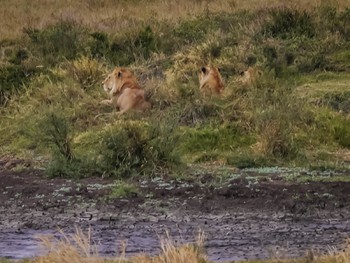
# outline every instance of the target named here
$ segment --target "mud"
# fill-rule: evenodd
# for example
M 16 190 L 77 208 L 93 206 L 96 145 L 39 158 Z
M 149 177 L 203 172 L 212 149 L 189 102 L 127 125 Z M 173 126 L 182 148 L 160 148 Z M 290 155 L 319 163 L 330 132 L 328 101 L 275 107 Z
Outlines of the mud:
M 194 242 L 200 230 L 205 232 L 205 248 L 210 260 L 221 261 L 278 257 L 282 258 L 301 256 L 311 249 L 319 253 L 325 253 L 332 247 L 340 250 L 350 235 L 350 216 L 349 207 L 350 182 L 315 182 L 295 183 L 282 180 L 287 171 L 275 171 L 264 174 L 253 171 L 238 171 L 218 183 L 216 174 L 201 174 L 186 180 L 179 180 L 156 178 L 152 180 L 135 182 L 139 185 L 140 191 L 125 198 L 110 198 L 110 192 L 113 187 L 113 179 L 90 178 L 75 181 L 64 179 L 49 179 L 44 177 L 41 171 L 27 169 L 17 172 L 0 165 L 0 257 L 21 258 L 36 256 L 45 253 L 36 235 L 41 234 L 53 234 L 60 237 L 59 228 L 67 234 L 73 233 L 76 226 L 85 230 L 92 228 L 93 239 L 102 255 L 109 256 L 116 256 L 120 253 L 121 242 L 126 241 L 126 255 L 130 256 L 140 252 L 155 254 L 160 251 L 160 240 L 167 237 L 167 232 L 175 244 Z M 342 176 L 346 176 L 346 172 L 342 172 Z

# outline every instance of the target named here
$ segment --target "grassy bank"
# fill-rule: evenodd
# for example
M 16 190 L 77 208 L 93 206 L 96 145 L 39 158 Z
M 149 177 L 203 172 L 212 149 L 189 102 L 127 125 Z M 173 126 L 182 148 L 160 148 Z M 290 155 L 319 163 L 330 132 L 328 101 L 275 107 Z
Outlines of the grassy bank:
M 28 2 L 24 1 L 5 1 L 0 9 L 4 17 L 1 28 L 0 88 L 0 153 L 30 160 L 33 166 L 45 168 L 49 176 L 84 177 L 93 175 L 114 177 L 124 179 L 137 176 L 152 176 L 156 174 L 181 174 L 189 163 L 217 163 L 239 167 L 282 166 L 309 166 L 327 168 L 349 168 L 350 126 L 350 55 L 349 50 L 350 28 L 350 11 L 345 1 L 300 1 L 285 5 L 280 1 L 253 1 L 248 4 L 244 1 L 165 1 L 77 1 L 73 3 L 41 1 Z M 98 103 L 105 98 L 100 84 L 103 76 L 116 65 L 130 67 L 146 91 L 153 106 L 150 112 L 140 114 L 131 112 L 121 117 L 116 116 L 111 108 Z M 209 61 L 220 67 L 226 84 L 225 95 L 220 98 L 201 96 L 198 91 L 197 70 Z M 240 74 L 250 67 L 259 72 L 251 83 L 244 83 Z

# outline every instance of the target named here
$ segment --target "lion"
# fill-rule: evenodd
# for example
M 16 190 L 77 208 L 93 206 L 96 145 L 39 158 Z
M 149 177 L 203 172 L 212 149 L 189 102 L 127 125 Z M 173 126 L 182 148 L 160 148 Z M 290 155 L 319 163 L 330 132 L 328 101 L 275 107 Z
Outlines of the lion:
M 104 91 L 107 93 L 110 98 L 109 100 L 103 100 L 101 103 L 103 104 L 112 105 L 119 110 L 118 114 L 120 115 L 131 109 L 142 110 L 146 110 L 151 108 L 151 104 L 145 99 L 145 91 L 141 88 L 136 79 L 134 75 L 129 69 L 116 67 L 105 79 L 102 83 Z
M 200 87 L 199 86 L 200 91 L 206 94 L 217 94 L 217 95 L 221 94 L 224 90 L 224 86 L 221 75 L 218 68 L 211 65 L 212 66 L 204 66 L 202 67 L 198 76 L 199 77 L 199 81 Z
M 239 74 L 241 75 L 240 80 L 241 83 L 245 85 L 252 85 L 256 82 L 257 78 L 261 76 L 263 74 L 261 70 L 251 67 L 250 67 L 245 71 L 243 71 Z

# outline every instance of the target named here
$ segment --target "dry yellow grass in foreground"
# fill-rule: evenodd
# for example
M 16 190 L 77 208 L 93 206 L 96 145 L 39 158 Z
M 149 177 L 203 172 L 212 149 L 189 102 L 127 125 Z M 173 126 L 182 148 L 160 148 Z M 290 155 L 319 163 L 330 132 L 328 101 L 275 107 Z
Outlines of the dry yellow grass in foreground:
M 197 244 L 187 244 L 180 247 L 175 247 L 170 239 L 164 240 L 161 242 L 162 254 L 153 257 L 142 254 L 128 259 L 125 258 L 125 246 L 122 247 L 120 257 L 107 259 L 100 257 L 97 250 L 97 247 L 91 243 L 91 232 L 84 234 L 81 230 L 77 230 L 75 235 L 70 237 L 63 235 L 65 237 L 61 240 L 45 236 L 41 237 L 44 247 L 49 251 L 47 255 L 34 259 L 28 262 L 43 263 L 78 263 L 87 262 L 91 263 L 108 262 L 122 262 L 145 263 L 173 263 L 187 263 L 189 262 L 194 263 L 207 262 L 206 256 L 202 252 L 201 248 L 203 245 L 203 233 L 198 234 Z
M 160 255 L 154 256 L 150 256 L 142 254 L 129 258 L 125 258 L 125 245 L 119 258 L 107 258 L 100 257 L 97 251 L 97 247 L 91 243 L 91 231 L 85 234 L 79 229 L 75 234 L 70 237 L 66 236 L 60 240 L 48 237 L 42 237 L 41 239 L 45 248 L 49 251 L 47 255 L 39 257 L 35 259 L 26 261 L 32 263 L 84 263 L 115 262 L 122 263 L 126 262 L 135 263 L 202 263 L 209 262 L 203 250 L 204 238 L 203 233 L 198 234 L 197 244 L 186 244 L 179 247 L 174 246 L 170 239 L 165 240 L 161 242 L 162 251 Z M 350 245 L 342 252 L 330 252 L 329 255 L 317 256 L 310 252 L 303 258 L 299 259 L 275 259 L 261 260 L 243 261 L 249 263 L 305 263 L 309 262 L 328 263 L 350 263 Z
M 117 32 L 124 26 L 130 24 L 125 21 L 132 20 L 136 23 L 149 20 L 170 20 L 175 22 L 179 19 L 194 16 L 208 11 L 213 12 L 231 12 L 244 9 L 247 10 L 253 10 L 282 5 L 305 9 L 313 8 L 325 3 L 332 3 L 340 9 L 349 6 L 348 0 L 300 0 L 288 1 L 280 0 L 267 0 L 263 1 L 257 0 L 217 0 L 213 1 L 209 0 L 179 0 L 175 1 L 165 0 L 157 0 L 149 1 L 143 0 L 125 1 L 103 0 L 78 0 L 74 1 L 68 0 L 53 1 L 49 0 L 5 0 L 1 1 L 0 12 L 0 39 L 18 37 L 24 28 L 32 27 L 40 29 L 52 23 L 62 20 L 72 20 L 80 22 L 87 26 L 96 30 L 108 32 Z

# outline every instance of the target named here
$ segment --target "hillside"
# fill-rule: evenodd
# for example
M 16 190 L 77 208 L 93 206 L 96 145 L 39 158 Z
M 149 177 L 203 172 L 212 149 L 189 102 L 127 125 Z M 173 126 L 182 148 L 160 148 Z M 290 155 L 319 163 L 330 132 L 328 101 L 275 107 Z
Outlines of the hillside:
M 244 1 L 125 1 L 84 1 L 64 2 L 37 1 L 30 4 L 23 0 L 14 5 L 6 0 L 2 7 L 3 23 L 1 27 L 0 96 L 1 109 L 0 148 L 1 155 L 28 160 L 30 166 L 45 169 L 49 176 L 84 177 L 93 175 L 126 178 L 137 175 L 182 174 L 190 164 L 225 165 L 241 168 L 268 166 L 291 166 L 325 168 L 349 168 L 350 126 L 349 122 L 350 102 L 350 43 L 350 10 L 344 1 L 294 2 L 290 5 L 277 1 L 250 1 L 249 5 Z M 115 66 L 124 66 L 133 70 L 152 102 L 152 111 L 143 113 L 131 112 L 118 117 L 111 107 L 99 103 L 106 97 L 100 83 Z M 210 63 L 220 67 L 225 83 L 225 94 L 221 97 L 209 97 L 199 94 L 197 73 L 200 67 Z M 251 83 L 245 83 L 240 74 L 250 68 L 259 73 Z

